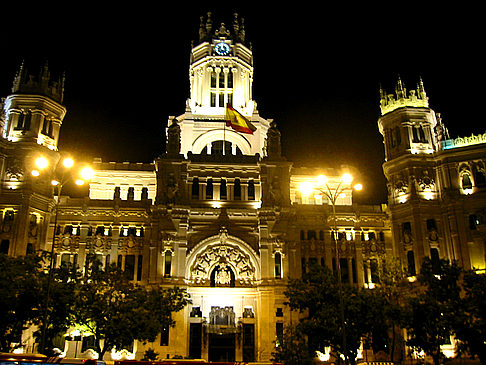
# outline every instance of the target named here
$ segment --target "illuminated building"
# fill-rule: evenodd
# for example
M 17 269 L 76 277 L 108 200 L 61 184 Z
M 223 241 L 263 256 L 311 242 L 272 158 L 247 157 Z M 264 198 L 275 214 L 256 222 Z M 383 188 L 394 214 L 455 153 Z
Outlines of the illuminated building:
M 1 251 L 13 255 L 22 255 L 30 251 L 51 249 L 51 242 L 55 242 L 56 266 L 70 261 L 83 269 L 88 254 L 95 255 L 104 264 L 117 262 L 138 284 L 187 287 L 193 303 L 174 316 L 177 325 L 160 336 L 155 343 L 133 345 L 133 355 L 140 359 L 149 346 L 163 357 L 184 356 L 214 360 L 269 361 L 278 334 L 286 324 L 297 323 L 298 317 L 285 306 L 284 291 L 288 277 L 300 276 L 306 263 L 313 261 L 334 269 L 339 266 L 343 279 L 353 284 L 372 288 L 376 282 L 376 269 L 380 258 L 397 256 L 407 269 L 427 255 L 461 259 L 464 265 L 484 268 L 484 216 L 485 202 L 479 172 L 484 173 L 484 144 L 453 148 L 451 143 L 437 140 L 437 118 L 429 107 L 422 87 L 417 94 L 403 94 L 395 99 L 384 96 L 380 130 L 385 137 L 386 154 L 385 174 L 390 183 L 390 207 L 353 204 L 351 185 L 340 185 L 343 172 L 359 176 L 359 172 L 350 166 L 313 168 L 296 166 L 282 156 L 279 133 L 275 121 L 261 117 L 252 96 L 253 66 L 252 51 L 246 45 L 243 22 L 236 17 L 232 25 L 213 28 L 209 18 L 201 24 L 199 42 L 192 48 L 189 69 L 191 93 L 183 115 L 168 117 L 166 150 L 152 163 L 138 163 L 94 161 L 95 174 L 90 183 L 89 198 L 62 197 L 59 201 L 58 225 L 54 228 L 53 199 L 49 173 L 30 176 L 36 156 L 43 154 L 54 167 L 60 158 L 56 143 L 65 110 L 62 104 L 62 80 L 53 84 L 45 67 L 37 81 L 21 69 L 15 80 L 12 94 L 4 101 L 5 118 L 1 120 L 4 137 L 1 141 L 2 188 L 0 202 L 2 212 Z M 257 128 L 253 134 L 238 133 L 225 123 L 225 113 L 228 102 Z M 320 174 L 327 177 L 326 184 L 332 188 L 343 187 L 333 204 L 321 191 Z M 83 344 L 79 345 L 78 356 L 89 356 L 88 333 Z M 70 357 L 78 347 L 76 341 L 66 341 L 64 348 Z M 32 339 L 26 338 L 25 349 L 32 352 Z M 436 229 L 437 238 L 431 241 L 432 227 Z M 475 223 L 476 230 L 468 229 L 470 220 Z
M 382 91 L 381 100 L 381 116 L 378 122 L 380 131 L 384 138 L 386 160 L 383 167 L 388 183 L 388 205 L 391 219 L 394 247 L 394 255 L 399 257 L 411 276 L 416 274 L 424 257 L 441 258 L 458 261 L 460 265 L 467 269 L 485 270 L 485 264 L 486 174 L 486 135 L 451 139 L 439 115 L 431 109 L 421 80 L 416 89 L 408 91 L 399 79 L 394 94 L 387 94 Z

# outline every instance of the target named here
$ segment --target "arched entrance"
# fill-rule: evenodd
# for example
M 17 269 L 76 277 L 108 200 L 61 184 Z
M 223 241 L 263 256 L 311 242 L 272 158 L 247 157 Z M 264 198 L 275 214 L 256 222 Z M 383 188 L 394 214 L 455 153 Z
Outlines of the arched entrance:
M 194 315 L 190 320 L 189 352 L 192 357 L 199 357 L 215 362 L 254 361 L 255 357 L 255 314 L 259 293 L 254 285 L 261 278 L 259 258 L 251 247 L 245 242 L 222 231 L 219 235 L 208 238 L 202 241 L 189 252 L 186 264 L 186 281 L 189 285 L 188 291 L 193 301 L 192 308 L 197 308 L 198 316 Z

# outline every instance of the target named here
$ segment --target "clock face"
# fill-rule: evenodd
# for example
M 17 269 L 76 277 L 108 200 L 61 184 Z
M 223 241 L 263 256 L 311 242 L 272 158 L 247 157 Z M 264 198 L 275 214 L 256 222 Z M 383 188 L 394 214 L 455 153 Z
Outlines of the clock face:
M 229 54 L 230 52 L 230 46 L 227 44 L 223 42 L 216 44 L 214 49 L 215 49 L 216 54 L 224 56 Z

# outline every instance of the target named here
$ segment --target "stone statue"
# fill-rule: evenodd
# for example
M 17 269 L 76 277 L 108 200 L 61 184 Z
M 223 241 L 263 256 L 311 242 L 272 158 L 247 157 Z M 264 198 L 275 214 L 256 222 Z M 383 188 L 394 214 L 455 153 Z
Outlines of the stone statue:
M 172 155 L 178 155 L 180 154 L 181 146 L 181 129 L 176 118 L 172 119 L 172 124 L 168 127 L 167 134 L 167 144 L 166 148 L 167 154 Z
M 281 157 L 281 135 L 280 131 L 276 128 L 276 122 L 272 120 L 270 124 L 270 127 L 267 132 L 266 143 L 266 153 L 269 158 L 277 158 Z

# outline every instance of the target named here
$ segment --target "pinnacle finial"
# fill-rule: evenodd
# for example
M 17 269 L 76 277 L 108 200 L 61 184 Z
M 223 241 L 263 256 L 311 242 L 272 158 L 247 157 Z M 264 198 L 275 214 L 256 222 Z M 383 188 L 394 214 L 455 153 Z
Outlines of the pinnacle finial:
M 212 25 L 211 12 L 208 12 L 207 15 L 206 30 L 208 34 L 210 34 L 212 29 Z
M 398 79 L 396 89 L 396 94 L 398 99 L 405 98 L 406 98 L 406 89 L 401 79 L 400 75 L 398 75 Z
M 420 76 L 419 81 L 419 82 L 417 86 L 418 96 L 423 99 L 427 98 L 426 97 L 426 94 L 422 78 Z

